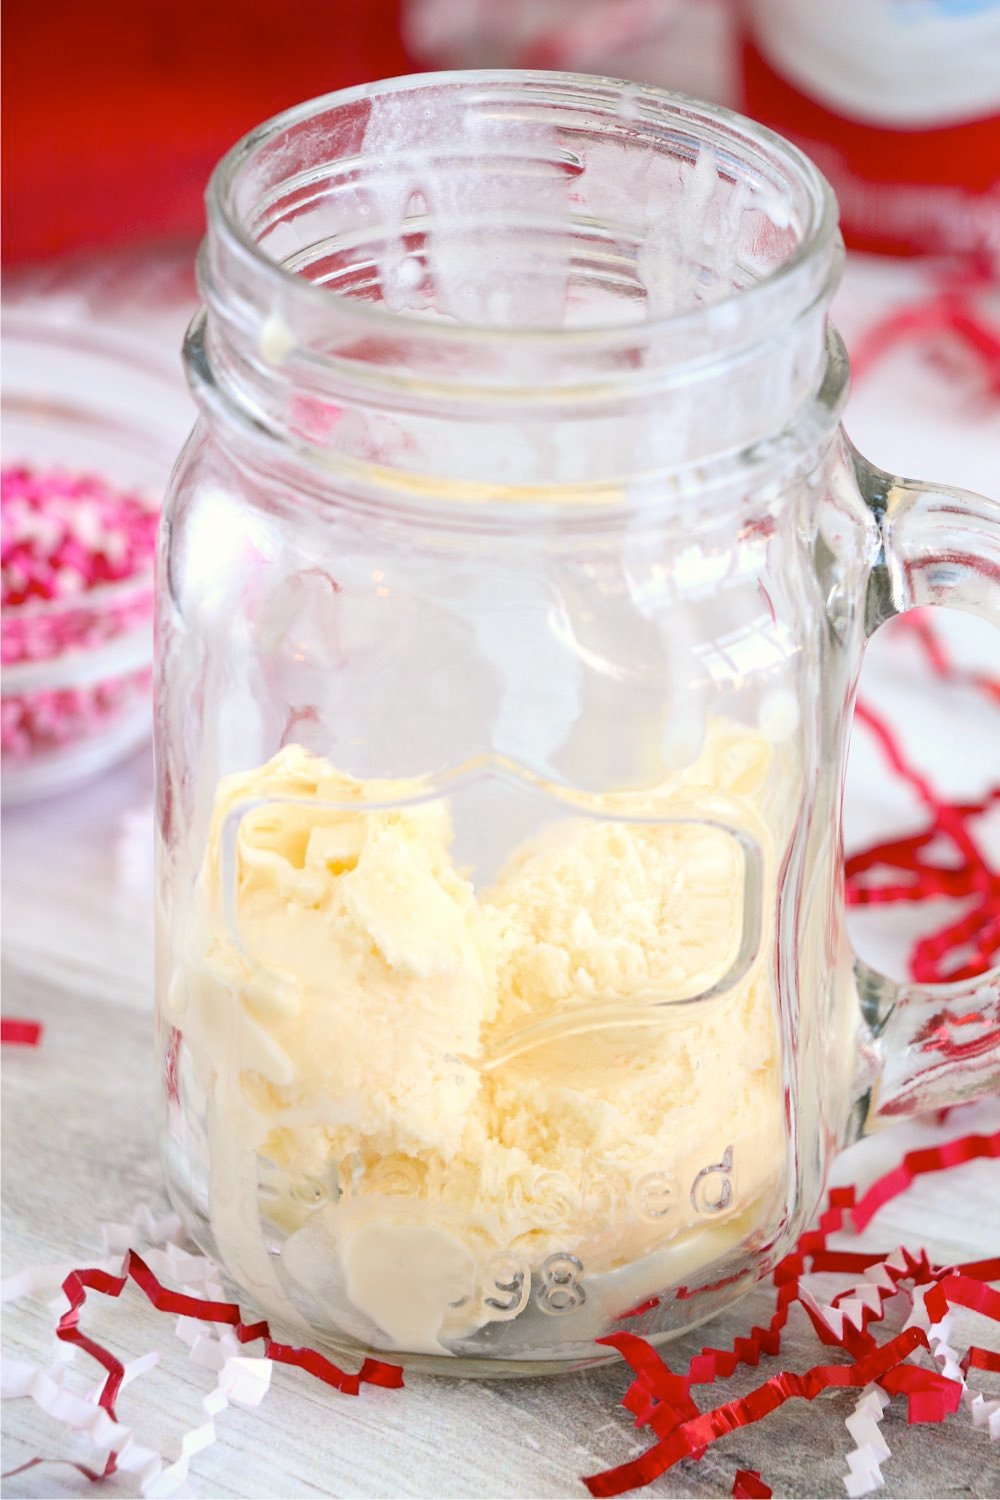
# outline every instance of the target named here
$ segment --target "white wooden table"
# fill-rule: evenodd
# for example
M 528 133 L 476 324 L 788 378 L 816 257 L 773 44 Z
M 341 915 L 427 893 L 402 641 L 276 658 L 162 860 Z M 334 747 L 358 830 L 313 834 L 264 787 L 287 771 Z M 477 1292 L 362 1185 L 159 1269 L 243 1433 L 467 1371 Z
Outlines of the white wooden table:
M 138 1201 L 163 1204 L 155 1149 L 149 829 L 152 769 L 146 750 L 101 780 L 67 797 L 4 813 L 3 1004 L 5 1014 L 37 1017 L 47 1028 L 40 1049 L 4 1048 L 3 1245 L 5 1275 L 35 1263 L 94 1260 L 101 1221 L 125 1219 Z M 192 1496 L 585 1496 L 578 1477 L 635 1456 L 644 1444 L 617 1403 L 629 1380 L 621 1366 L 544 1381 L 475 1383 L 411 1375 L 403 1392 L 366 1389 L 358 1400 L 337 1395 L 302 1373 L 276 1366 L 269 1395 L 255 1414 L 232 1408 L 218 1420 L 219 1441 L 196 1459 L 185 1492 Z M 841 1496 L 853 1392 L 788 1404 L 761 1425 L 727 1436 L 696 1463 L 683 1463 L 651 1487 L 656 1495 L 729 1495 L 737 1467 L 759 1469 L 778 1495 Z M 963 438 L 927 374 L 907 365 L 874 380 L 853 410 L 852 432 L 873 458 L 981 488 L 995 482 L 1000 465 L 1000 430 L 979 417 Z M 931 706 L 915 660 L 879 641 L 864 684 L 907 730 L 907 742 L 946 792 L 978 794 L 995 769 L 998 724 L 953 693 Z M 1000 1253 L 1000 1163 L 981 1161 L 923 1181 L 884 1209 L 860 1242 L 867 1246 L 923 1245 L 934 1260 L 948 1262 Z M 172 1325 L 131 1290 L 119 1303 L 92 1297 L 84 1322 L 126 1359 L 159 1346 L 162 1367 L 121 1393 L 120 1417 L 169 1452 L 175 1435 L 198 1424 L 209 1377 L 189 1363 Z M 891 1496 L 1000 1496 L 1000 1449 L 962 1415 L 939 1426 L 906 1426 L 904 1402 L 894 1401 L 883 1425 L 893 1455 L 885 1467 L 886 1491 Z M 849 1150 L 837 1163 L 835 1180 L 866 1183 L 915 1145 L 1000 1125 L 1000 1100 L 968 1108 L 944 1124 L 902 1124 Z M 848 842 L 906 825 L 913 812 L 888 786 L 872 748 L 858 736 L 850 787 Z M 29 1400 L 5 1404 L 3 1468 L 65 1450 L 60 1434 Z M 811 1328 L 795 1316 L 780 1360 L 695 1392 L 703 1406 L 742 1392 L 778 1368 L 804 1369 L 823 1358 Z M 53 1312 L 37 1300 L 7 1309 L 2 1343 L 13 1356 L 45 1361 L 51 1357 Z M 760 1289 L 710 1326 L 674 1343 L 667 1355 L 684 1362 L 707 1341 L 722 1344 L 768 1315 L 772 1297 Z M 46 1464 L 7 1480 L 2 1493 L 11 1497 L 81 1495 L 92 1490 L 74 1469 Z M 884 913 L 858 930 L 868 955 L 898 968 L 907 935 L 897 913 Z M 996 638 L 977 630 L 960 632 L 961 649 L 995 666 Z M 956 1336 L 996 1342 L 997 1326 L 959 1320 Z M 110 1495 L 134 1494 L 134 1482 L 120 1476 L 105 1482 Z

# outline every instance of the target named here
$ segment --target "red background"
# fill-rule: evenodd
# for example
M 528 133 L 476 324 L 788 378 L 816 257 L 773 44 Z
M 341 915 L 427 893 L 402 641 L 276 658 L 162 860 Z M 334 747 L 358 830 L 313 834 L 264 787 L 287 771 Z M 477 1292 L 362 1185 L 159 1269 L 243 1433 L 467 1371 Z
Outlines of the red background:
M 413 70 L 399 39 L 398 0 L 116 0 L 8 0 L 3 11 L 3 252 L 5 261 L 37 259 L 74 248 L 132 240 L 199 236 L 203 223 L 202 194 L 213 164 L 247 129 L 284 107 L 339 87 Z

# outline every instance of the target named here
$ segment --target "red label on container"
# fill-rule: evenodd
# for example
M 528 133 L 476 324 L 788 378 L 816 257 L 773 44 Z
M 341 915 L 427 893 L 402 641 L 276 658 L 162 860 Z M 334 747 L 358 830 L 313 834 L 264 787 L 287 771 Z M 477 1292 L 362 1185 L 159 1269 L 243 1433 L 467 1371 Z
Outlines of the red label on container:
M 1000 113 L 946 126 L 903 128 L 875 125 L 849 118 L 818 102 L 778 72 L 749 36 L 744 36 L 741 49 L 744 110 L 801 146 L 815 161 L 837 191 L 845 240 L 856 248 L 890 254 L 961 253 L 1000 274 Z

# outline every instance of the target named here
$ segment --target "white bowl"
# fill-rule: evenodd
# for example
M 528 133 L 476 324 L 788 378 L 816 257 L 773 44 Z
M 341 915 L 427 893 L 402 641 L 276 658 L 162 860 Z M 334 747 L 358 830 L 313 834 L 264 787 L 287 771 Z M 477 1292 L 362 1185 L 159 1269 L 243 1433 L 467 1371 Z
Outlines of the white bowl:
M 2 611 L 6 663 L 0 672 L 3 723 L 2 790 L 5 803 L 60 791 L 101 771 L 139 745 L 151 732 L 153 563 L 140 574 L 60 601 L 11 607 Z M 149 346 L 91 320 L 59 321 L 16 308 L 5 313 L 3 333 L 3 464 L 39 471 L 58 469 L 74 475 L 96 474 L 115 487 L 140 494 L 157 510 L 192 412 L 178 364 Z M 66 637 L 71 644 L 27 658 L 19 643 L 31 633 Z

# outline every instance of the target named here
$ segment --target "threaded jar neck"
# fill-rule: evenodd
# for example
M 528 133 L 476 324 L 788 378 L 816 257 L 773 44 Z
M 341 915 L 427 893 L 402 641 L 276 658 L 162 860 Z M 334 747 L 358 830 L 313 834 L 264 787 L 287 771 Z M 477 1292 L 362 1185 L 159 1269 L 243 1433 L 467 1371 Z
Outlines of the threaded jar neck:
M 801 153 L 763 128 L 722 109 L 642 86 L 565 74 L 483 72 L 425 75 L 383 82 L 314 100 L 264 124 L 231 150 L 212 178 L 200 275 L 207 316 L 197 332 L 198 379 L 210 381 L 226 410 L 277 442 L 290 443 L 332 474 L 365 470 L 479 498 L 516 493 L 581 499 L 641 487 L 778 438 L 818 396 L 826 369 L 825 319 L 841 260 L 834 199 L 822 176 Z

